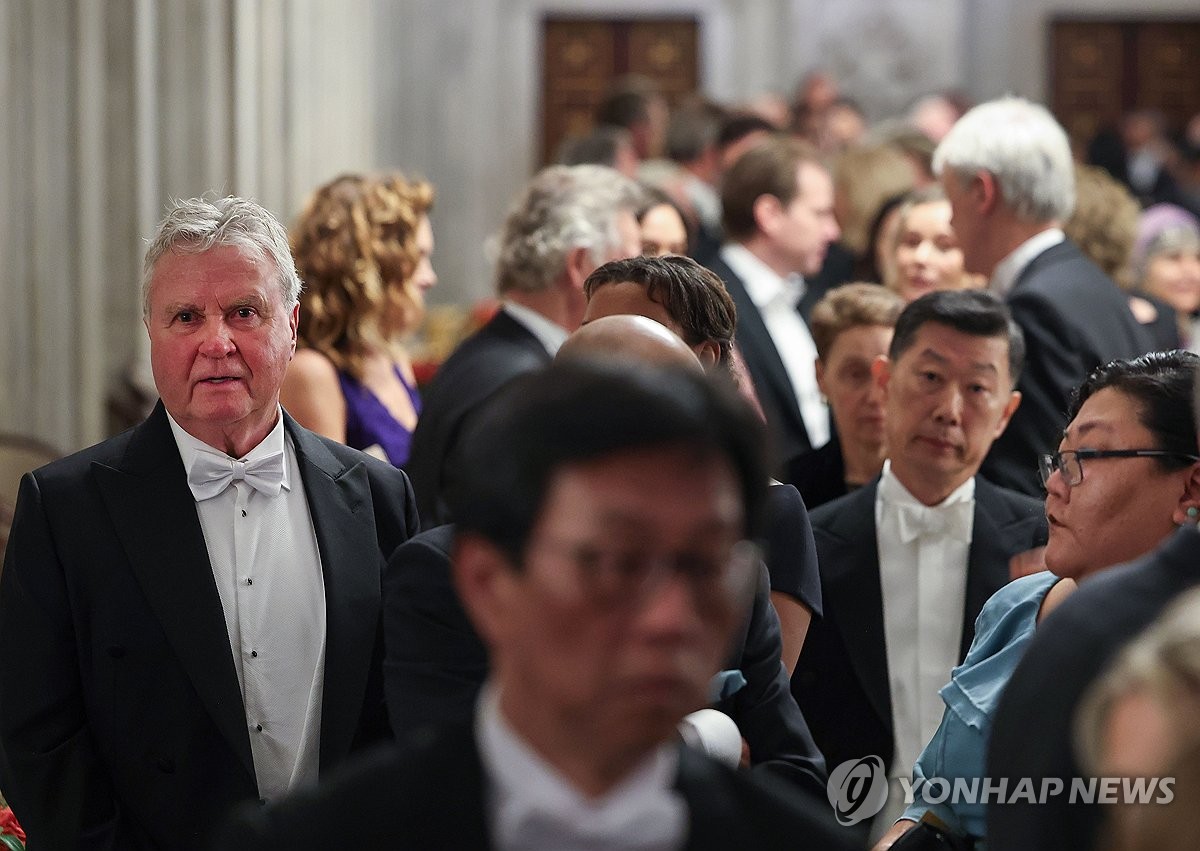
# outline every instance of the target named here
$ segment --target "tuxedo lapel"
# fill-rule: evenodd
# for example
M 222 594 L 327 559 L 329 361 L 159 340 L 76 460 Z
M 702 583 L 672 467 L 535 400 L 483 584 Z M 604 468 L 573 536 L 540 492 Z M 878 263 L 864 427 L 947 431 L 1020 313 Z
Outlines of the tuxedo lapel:
M 886 649 L 883 630 L 884 616 L 877 544 L 874 504 L 878 481 L 851 494 L 823 532 L 824 546 L 819 547 L 825 612 L 838 630 L 856 674 L 872 706 L 890 733 L 892 723 Z
M 975 620 L 988 598 L 1009 581 L 1009 561 L 1012 555 L 1024 548 L 1016 542 L 1022 539 L 1033 539 L 1033 528 L 1042 520 L 1038 515 L 1018 516 L 1004 504 L 1002 491 L 977 475 L 972 540 L 969 550 L 962 633 L 960 643 L 959 662 L 964 658 L 974 638 Z
M 244 710 L 224 617 L 194 499 L 186 481 L 186 473 L 161 402 L 146 421 L 136 429 L 118 468 L 94 463 L 92 473 L 136 577 L 152 611 L 205 709 L 251 776 L 255 776 Z
M 791 380 L 759 311 L 747 292 L 740 278 L 718 257 L 711 262 L 710 267 L 724 282 L 737 310 L 737 330 L 736 343 L 742 351 L 759 394 L 770 392 L 777 398 L 780 415 L 788 418 L 802 434 L 807 435 Z
M 285 413 L 285 425 L 293 440 L 321 558 L 325 592 L 327 626 L 319 761 L 323 767 L 336 763 L 349 752 L 364 708 L 362 703 L 379 628 L 382 566 L 366 467 L 361 462 L 347 468 L 310 432 L 300 427 Z

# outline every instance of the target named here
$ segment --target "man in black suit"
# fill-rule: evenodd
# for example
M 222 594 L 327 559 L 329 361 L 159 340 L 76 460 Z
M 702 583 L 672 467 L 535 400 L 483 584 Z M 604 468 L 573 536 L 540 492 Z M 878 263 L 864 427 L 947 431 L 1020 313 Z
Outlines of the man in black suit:
M 279 387 L 295 348 L 300 286 L 283 228 L 258 204 L 234 198 L 174 202 L 146 255 L 143 311 L 160 402 L 146 421 L 133 430 L 24 476 L 0 587 L 0 784 L 35 848 L 202 848 L 213 826 L 239 801 L 276 797 L 297 786 L 310 784 L 360 746 L 390 737 L 381 683 L 380 574 L 386 555 L 417 530 L 414 497 L 403 473 L 301 428 L 279 408 Z
M 720 278 L 686 256 L 638 257 L 608 263 L 594 271 L 584 284 L 588 301 L 583 324 L 614 315 L 634 315 L 648 317 L 670 329 L 688 344 L 703 367 L 723 379 L 743 380 L 734 367 L 734 336 L 738 312 Z M 783 662 L 791 673 L 812 617 L 821 613 L 820 592 L 815 553 L 807 511 L 799 494 L 792 485 L 776 484 L 770 487 L 764 541 L 771 582 L 771 600 L 782 624 Z M 608 349 L 616 352 L 625 347 L 616 340 Z
M 635 214 L 641 202 L 641 192 L 635 183 L 607 167 L 593 165 L 551 166 L 535 176 L 510 208 L 500 238 L 496 283 L 502 305 L 492 320 L 462 343 L 439 369 L 423 397 L 423 407 L 414 435 L 410 459 L 406 467 L 417 495 L 419 513 L 426 527 L 450 520 L 445 499 L 462 473 L 458 459 L 459 441 L 468 424 L 495 392 L 513 378 L 547 364 L 568 334 L 580 325 L 585 303 L 582 284 L 592 270 L 608 260 L 640 254 L 640 237 Z
M 1044 789 L 1043 778 L 1057 778 L 1069 790 L 1075 778 L 1085 778 L 1075 754 L 1075 724 L 1078 704 L 1090 685 L 1105 671 L 1120 650 L 1154 621 L 1175 597 L 1200 584 L 1200 531 L 1190 522 L 1151 553 L 1124 566 L 1104 571 L 1089 579 L 1040 625 L 1007 685 L 997 709 L 989 743 L 986 777 L 1031 778 L 1036 789 Z M 1099 846 L 1106 808 L 1071 800 L 1065 793 L 1034 804 L 1014 799 L 989 806 L 987 814 L 988 847 L 1005 851 L 1085 851 Z M 1193 400 L 1200 423 L 1200 385 Z
M 478 701 L 473 724 L 444 726 L 314 793 L 266 809 L 246 808 L 222 848 L 318 848 L 333 834 L 348 848 L 606 847 L 617 848 L 846 847 L 833 832 L 825 805 L 779 795 L 748 776 L 724 769 L 679 745 L 674 731 L 682 716 L 708 702 L 708 690 L 755 585 L 755 556 L 740 545 L 760 517 L 766 472 L 761 453 L 761 430 L 744 402 L 700 373 L 677 368 L 572 360 L 513 381 L 481 417 L 466 444 L 468 483 L 455 493 L 454 585 L 491 656 L 491 676 Z
M 840 233 L 833 211 L 833 183 L 813 149 L 793 139 L 772 135 L 748 150 L 725 172 L 721 187 L 725 243 L 716 256 L 705 260 L 705 264 L 722 278 L 737 307 L 737 344 L 747 366 L 771 432 L 773 469 L 781 472 L 787 460 L 801 452 L 824 444 L 830 437 L 829 415 L 817 386 L 815 373 L 816 349 L 799 307 L 806 289 L 805 278 L 818 274 L 830 244 Z
M 900 314 L 887 358 L 876 361 L 872 373 L 886 395 L 885 422 L 889 456 L 881 476 L 869 485 L 814 510 L 811 515 L 821 571 L 824 617 L 812 626 L 791 685 L 831 772 L 841 763 L 869 756 L 880 758 L 891 780 L 910 775 L 912 764 L 939 724 L 944 709 L 938 693 L 971 644 L 976 616 L 987 598 L 1009 580 L 1009 558 L 1045 542 L 1045 522 L 1040 501 L 996 487 L 977 475 L 981 461 L 1021 400 L 1013 385 L 1022 361 L 1021 336 L 1005 307 L 991 295 L 977 291 L 935 292 L 916 300 Z M 877 834 L 899 816 L 900 784 L 892 782 L 890 804 L 874 825 Z
M 933 160 L 953 209 L 953 224 L 968 271 L 990 277 L 989 290 L 1005 300 L 1025 335 L 1028 360 L 1018 385 L 1023 401 L 1004 434 L 995 444 L 982 470 L 991 481 L 1036 496 L 1042 493 L 1037 476 L 1036 454 L 1054 449 L 1065 426 L 1070 394 L 1094 368 L 1117 358 L 1134 358 L 1152 349 L 1152 341 L 1131 313 L 1125 294 L 1064 235 L 1061 227 L 1074 208 L 1074 176 L 1071 149 L 1065 132 L 1045 108 L 1011 96 L 976 106 L 960 119 L 938 147 Z

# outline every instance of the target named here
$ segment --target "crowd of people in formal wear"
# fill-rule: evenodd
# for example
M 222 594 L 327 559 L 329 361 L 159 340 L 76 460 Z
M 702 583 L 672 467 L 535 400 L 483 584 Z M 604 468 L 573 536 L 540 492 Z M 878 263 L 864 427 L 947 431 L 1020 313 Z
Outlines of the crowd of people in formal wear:
M 0 789 L 34 848 L 57 849 L 992 849 L 1194 848 L 1200 839 L 1200 531 L 1198 419 L 1200 276 L 1196 138 L 1169 149 L 1154 116 L 1138 112 L 1091 146 L 1088 166 L 1045 106 L 1012 96 L 970 106 L 947 94 L 920 99 L 905 118 L 868 127 L 856 105 L 814 74 L 789 110 L 768 99 L 740 112 L 695 99 L 674 108 L 643 81 L 628 81 L 604 101 L 592 132 L 574 139 L 514 197 L 496 236 L 495 311 L 420 387 L 405 340 L 421 327 L 436 266 L 435 186 L 399 173 L 341 175 L 315 190 L 289 230 L 255 201 L 234 196 L 172 200 L 144 255 L 143 314 L 159 403 L 141 425 L 23 477 L 0 581 Z

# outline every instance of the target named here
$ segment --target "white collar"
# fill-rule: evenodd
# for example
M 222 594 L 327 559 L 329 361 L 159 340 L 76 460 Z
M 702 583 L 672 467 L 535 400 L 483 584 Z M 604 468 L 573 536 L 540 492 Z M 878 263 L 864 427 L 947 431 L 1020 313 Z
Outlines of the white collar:
M 878 498 L 884 502 L 897 505 L 908 505 L 925 507 L 905 486 L 896 476 L 891 468 L 890 459 L 885 459 L 878 489 Z M 975 492 L 975 477 L 972 476 L 952 492 L 942 501 L 935 506 L 928 506 L 935 508 L 973 501 Z
M 570 829 L 578 829 L 581 835 L 635 829 L 648 848 L 681 845 L 687 829 L 686 802 L 673 787 L 679 766 L 679 746 L 665 743 L 649 753 L 627 777 L 599 798 L 587 798 L 513 730 L 500 710 L 498 688 L 487 682 L 478 699 L 475 726 L 477 744 L 487 780 L 489 814 L 493 838 L 499 848 L 521 846 L 531 823 L 544 814 Z
M 760 310 L 780 299 L 784 301 L 794 310 L 806 291 L 806 283 L 801 275 L 794 273 L 785 277 L 780 275 L 741 243 L 726 243 L 720 250 L 720 257 L 741 280 L 750 299 Z
M 999 298 L 1005 298 L 1012 289 L 1021 273 L 1029 263 L 1047 250 L 1065 240 L 1065 235 L 1061 228 L 1051 227 L 1034 235 L 1017 247 L 998 263 L 993 272 L 988 288 Z
M 194 456 L 199 452 L 218 453 L 230 457 L 222 450 L 205 443 L 184 430 L 168 411 L 167 418 L 185 470 L 190 469 Z M 285 451 L 290 441 L 285 439 L 286 435 L 281 408 L 279 408 L 276 424 L 264 439 L 239 460 L 248 462 L 257 460 L 266 456 Z M 282 484 L 283 490 L 290 490 L 290 465 L 284 463 Z
M 568 336 L 568 332 L 563 328 L 540 313 L 528 307 L 509 300 L 503 300 L 502 309 L 523 326 L 541 342 L 551 356 L 555 355 Z

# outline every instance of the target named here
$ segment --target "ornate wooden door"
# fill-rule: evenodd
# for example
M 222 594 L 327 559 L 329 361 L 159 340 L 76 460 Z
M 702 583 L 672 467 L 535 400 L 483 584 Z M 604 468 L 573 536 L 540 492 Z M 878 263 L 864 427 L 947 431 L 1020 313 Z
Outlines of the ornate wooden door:
M 586 133 L 592 127 L 592 116 L 614 81 L 628 74 L 639 74 L 654 80 L 671 103 L 696 90 L 698 83 L 698 25 L 696 19 L 687 17 L 620 19 L 549 17 L 543 21 L 541 151 L 542 163 L 549 163 L 562 140 L 568 136 Z

